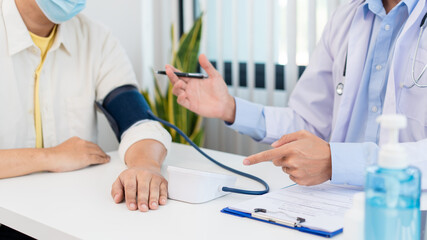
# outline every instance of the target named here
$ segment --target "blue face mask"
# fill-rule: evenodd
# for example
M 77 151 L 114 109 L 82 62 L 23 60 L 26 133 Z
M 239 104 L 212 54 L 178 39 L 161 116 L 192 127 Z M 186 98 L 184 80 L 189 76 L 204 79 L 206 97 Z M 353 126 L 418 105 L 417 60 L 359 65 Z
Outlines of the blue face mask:
M 37 4 L 49 20 L 54 23 L 59 24 L 67 21 L 79 13 L 84 9 L 86 4 L 86 0 L 36 0 Z

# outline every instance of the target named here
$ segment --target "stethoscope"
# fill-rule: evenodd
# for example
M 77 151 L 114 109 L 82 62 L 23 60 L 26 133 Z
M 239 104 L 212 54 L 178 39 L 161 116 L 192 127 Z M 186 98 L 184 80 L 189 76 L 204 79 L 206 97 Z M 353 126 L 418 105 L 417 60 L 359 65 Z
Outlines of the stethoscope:
M 402 86 L 409 89 L 415 86 L 419 87 L 420 88 L 427 88 L 427 85 L 419 84 L 419 82 L 422 77 L 426 71 L 427 69 L 427 64 L 426 64 L 421 72 L 418 76 L 419 77 L 415 77 L 415 64 L 422 35 L 427 25 L 426 21 L 427 17 L 427 12 L 422 19 L 421 23 L 420 24 L 420 31 L 417 42 L 414 57 L 412 63 L 412 72 L 411 76 L 413 83 L 413 84 L 409 86 L 404 85 Z M 343 94 L 344 84 L 342 83 L 338 83 L 336 88 L 336 92 L 339 96 Z M 346 56 L 344 68 L 343 75 L 344 78 L 346 76 L 347 60 L 347 54 Z
M 418 38 L 414 56 L 412 63 L 412 70 L 411 79 L 412 77 L 413 84 L 409 86 L 403 85 L 403 87 L 408 88 L 408 89 L 413 87 L 416 86 L 420 88 L 426 88 L 427 86 L 427 85 L 419 84 L 419 82 L 422 77 L 427 69 L 427 64 L 425 64 L 423 69 L 419 75 L 417 76 L 419 77 L 415 77 L 415 64 L 418 52 L 420 41 L 423 34 L 424 30 L 426 27 L 426 23 L 427 13 L 426 13 L 423 18 L 420 24 L 420 32 Z

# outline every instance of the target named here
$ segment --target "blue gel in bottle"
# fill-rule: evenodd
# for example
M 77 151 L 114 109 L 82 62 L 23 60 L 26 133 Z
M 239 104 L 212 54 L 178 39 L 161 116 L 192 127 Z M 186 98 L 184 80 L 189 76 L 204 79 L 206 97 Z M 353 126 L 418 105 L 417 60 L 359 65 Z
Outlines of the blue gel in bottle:
M 383 128 L 388 128 L 391 133 L 390 142 L 381 147 L 378 160 L 378 166 L 372 166 L 367 169 L 365 188 L 366 199 L 365 206 L 365 240 L 416 240 L 420 239 L 420 217 L 421 173 L 419 169 L 408 165 L 406 159 L 406 155 L 403 147 L 398 144 L 398 129 L 406 126 L 406 117 L 398 115 L 384 115 L 379 118 Z
M 406 240 L 416 240 L 420 239 L 420 184 L 421 172 L 416 168 L 412 167 L 408 167 L 404 169 L 389 169 L 376 166 L 369 168 L 367 174 L 366 188 L 365 189 L 366 195 L 365 212 L 366 216 L 365 227 L 365 240 Z

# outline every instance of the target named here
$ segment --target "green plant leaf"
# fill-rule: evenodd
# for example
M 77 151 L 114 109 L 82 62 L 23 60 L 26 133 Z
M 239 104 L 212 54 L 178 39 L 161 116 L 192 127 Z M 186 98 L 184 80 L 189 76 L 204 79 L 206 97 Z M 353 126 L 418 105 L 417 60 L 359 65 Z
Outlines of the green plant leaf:
M 146 91 L 142 93 L 153 110 L 153 113 L 159 117 L 173 124 L 182 130 L 194 142 L 199 146 L 202 146 L 204 141 L 204 131 L 202 127 L 203 118 L 181 106 L 177 102 L 177 97 L 172 94 L 173 85 L 169 82 L 166 94 L 162 91 L 158 80 L 153 72 L 154 83 L 155 85 L 154 101 L 149 100 L 149 95 Z M 175 32 L 176 30 L 173 24 L 171 27 L 172 55 L 172 65 L 178 69 L 185 72 L 194 72 L 197 70 L 198 62 L 198 55 L 201 41 L 202 27 L 202 15 L 195 22 L 193 26 L 189 32 L 182 35 L 180 39 L 178 48 L 176 48 Z M 165 127 L 170 132 L 173 142 L 186 143 L 184 138 L 177 134 L 175 130 Z
M 197 70 L 198 56 L 201 38 L 202 28 L 202 16 L 200 16 L 195 22 L 192 28 L 188 34 L 185 34 L 181 37 L 180 44 L 177 54 L 173 63 L 179 69 L 186 72 L 194 72 Z

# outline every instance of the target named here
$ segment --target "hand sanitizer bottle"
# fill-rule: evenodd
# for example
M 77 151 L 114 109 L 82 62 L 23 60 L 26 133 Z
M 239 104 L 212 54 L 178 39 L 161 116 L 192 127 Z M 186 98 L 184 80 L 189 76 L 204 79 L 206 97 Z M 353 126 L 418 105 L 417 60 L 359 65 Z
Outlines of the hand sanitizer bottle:
M 406 127 L 406 117 L 401 115 L 384 115 L 379 117 L 377 121 L 381 124 L 382 131 L 388 130 L 389 134 L 389 141 L 386 145 L 381 146 L 378 159 L 378 166 L 372 166 L 368 168 L 367 173 L 365 187 L 366 200 L 365 205 L 365 240 L 416 240 L 420 239 L 420 206 L 421 184 L 421 173 L 419 169 L 408 165 L 404 148 L 398 144 L 398 139 L 399 129 Z

